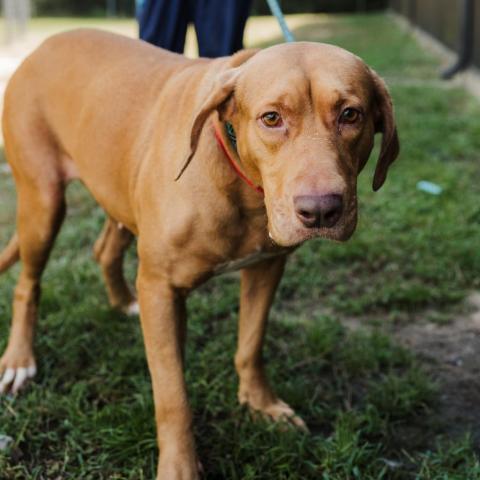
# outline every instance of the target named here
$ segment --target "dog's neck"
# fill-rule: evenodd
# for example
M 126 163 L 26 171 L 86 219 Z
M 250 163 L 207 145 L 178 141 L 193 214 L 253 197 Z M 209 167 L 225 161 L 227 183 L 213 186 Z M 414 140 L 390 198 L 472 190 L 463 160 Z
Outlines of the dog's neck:
M 214 124 L 214 130 L 215 138 L 220 148 L 225 155 L 228 162 L 237 175 L 248 185 L 260 195 L 264 196 L 264 191 L 262 187 L 256 184 L 243 172 L 241 167 L 235 157 L 238 157 L 237 142 L 235 132 L 232 125 L 228 122 L 223 123 L 225 133 L 230 143 L 231 149 L 228 149 L 218 125 L 219 124 Z

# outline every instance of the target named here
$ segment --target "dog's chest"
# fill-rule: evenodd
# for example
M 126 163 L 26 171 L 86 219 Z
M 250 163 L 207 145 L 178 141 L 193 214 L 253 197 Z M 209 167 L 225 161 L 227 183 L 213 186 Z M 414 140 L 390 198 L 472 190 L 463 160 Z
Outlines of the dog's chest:
M 278 256 L 286 254 L 290 249 L 286 249 L 270 250 L 270 251 L 259 249 L 254 252 L 238 259 L 228 261 L 218 264 L 214 269 L 214 275 L 218 275 L 220 274 L 227 273 L 239 270 L 250 266 L 265 260 L 274 258 Z

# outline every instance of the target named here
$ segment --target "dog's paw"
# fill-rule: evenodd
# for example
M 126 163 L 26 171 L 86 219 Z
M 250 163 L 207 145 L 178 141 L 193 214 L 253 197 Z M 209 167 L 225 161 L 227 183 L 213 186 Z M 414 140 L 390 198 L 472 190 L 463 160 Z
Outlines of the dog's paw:
M 123 313 L 129 316 L 138 316 L 140 312 L 139 306 L 138 302 L 135 300 L 123 308 L 122 309 Z
M 16 345 L 10 343 L 0 360 L 0 394 L 10 393 L 15 394 L 24 387 L 28 380 L 34 377 L 36 373 L 36 365 L 33 353 L 29 345 Z
M 5 354 L 0 362 L 0 395 L 9 393 L 14 394 L 18 393 L 19 390 L 23 388 L 28 381 L 35 376 L 37 369 L 33 357 L 27 362 L 22 363 L 10 362 L 8 360 L 7 354 Z M 26 366 L 17 366 L 22 364 Z
M 257 392 L 255 395 L 246 395 L 244 391 L 239 396 L 239 400 L 241 404 L 247 406 L 254 415 L 259 415 L 263 418 L 272 421 L 277 422 L 283 426 L 296 428 L 306 433 L 309 432 L 308 427 L 301 417 L 297 415 L 293 409 L 285 402 L 277 398 L 268 390 L 266 395 L 262 395 Z
M 260 413 L 266 418 L 279 423 L 283 426 L 291 426 L 297 428 L 305 433 L 309 432 L 307 425 L 301 417 L 297 415 L 293 409 L 286 403 L 279 399 L 276 400 L 276 401 L 260 410 L 255 410 Z

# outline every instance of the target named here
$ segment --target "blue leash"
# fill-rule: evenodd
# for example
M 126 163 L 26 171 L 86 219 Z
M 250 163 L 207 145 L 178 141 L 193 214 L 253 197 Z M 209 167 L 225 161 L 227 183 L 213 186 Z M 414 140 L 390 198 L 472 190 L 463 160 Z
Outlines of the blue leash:
M 290 30 L 286 22 L 278 1 L 279 0 L 266 0 L 272 13 L 276 18 L 279 24 L 283 34 L 286 42 L 294 42 L 295 40 L 294 36 Z
M 273 15 L 275 16 L 280 26 L 284 36 L 286 42 L 294 42 L 295 38 L 290 30 L 287 25 L 279 4 L 277 0 L 267 0 L 267 2 Z M 231 144 L 235 151 L 237 151 L 237 142 L 235 130 L 230 122 L 225 122 L 225 130 L 226 134 L 229 139 Z

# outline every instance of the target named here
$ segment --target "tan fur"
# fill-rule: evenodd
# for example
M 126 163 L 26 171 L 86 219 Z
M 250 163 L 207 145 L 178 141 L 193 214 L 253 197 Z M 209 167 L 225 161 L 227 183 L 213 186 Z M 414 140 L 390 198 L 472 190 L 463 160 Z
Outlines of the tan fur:
M 18 237 L 15 233 L 9 242 L 7 246 L 0 255 L 0 273 L 1 273 L 7 270 L 20 259 L 19 250 Z
M 356 57 L 337 47 L 310 43 L 282 45 L 261 51 L 244 51 L 230 58 L 191 60 L 124 37 L 82 29 L 50 38 L 20 66 L 6 89 L 3 123 L 6 153 L 14 175 L 18 194 L 17 237 L 0 258 L 1 268 L 8 268 L 20 253 L 22 268 L 15 292 L 13 320 L 8 346 L 0 362 L 0 372 L 34 366 L 33 343 L 41 275 L 64 215 L 64 190 L 70 181 L 80 178 L 110 217 L 95 247 L 95 255 L 102 267 L 111 304 L 128 310 L 135 300 L 122 275 L 123 254 L 135 234 L 138 238 L 139 267 L 137 285 L 141 321 L 154 395 L 159 449 L 158 480 L 191 480 L 199 477 L 183 373 L 183 351 L 186 334 L 186 296 L 191 290 L 230 264 L 243 267 L 238 348 L 235 361 L 240 380 L 238 400 L 276 420 L 289 420 L 302 428 L 305 424 L 275 395 L 265 376 L 261 355 L 267 316 L 288 252 L 311 236 L 345 240 L 354 232 L 357 211 L 356 178 L 372 151 L 374 131 L 384 132 L 381 156 L 375 176 L 375 189 L 382 185 L 388 167 L 399 151 L 390 99 L 382 81 Z M 346 208 L 339 223 L 331 228 L 306 228 L 295 216 L 292 203 L 294 195 L 327 194 L 341 194 Z M 237 132 L 239 163 L 246 174 L 265 190 L 265 199 L 247 185 L 234 173 L 214 139 L 213 124 L 223 132 L 221 121 L 229 120 Z M 340 129 L 337 116 L 346 105 L 363 109 L 362 125 Z M 260 115 L 271 110 L 280 111 L 285 127 L 276 131 L 266 129 Z

